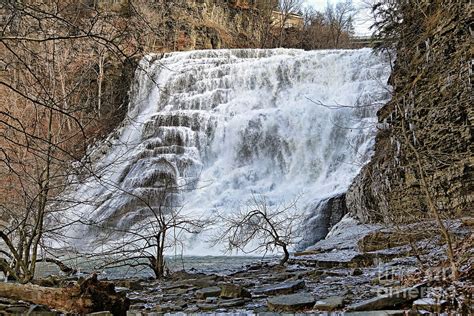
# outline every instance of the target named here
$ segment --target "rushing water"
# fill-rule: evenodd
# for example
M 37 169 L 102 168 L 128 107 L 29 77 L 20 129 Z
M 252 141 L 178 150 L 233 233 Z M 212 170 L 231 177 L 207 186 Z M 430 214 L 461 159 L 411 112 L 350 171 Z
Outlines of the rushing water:
M 370 49 L 355 50 L 307 51 L 282 49 L 266 50 L 245 49 L 180 52 L 162 56 L 150 55 L 143 59 L 137 72 L 128 115 L 121 128 L 93 151 L 95 177 L 83 179 L 83 184 L 74 189 L 74 195 L 88 201 L 89 206 L 82 205 L 70 211 L 71 218 L 87 218 L 119 228 L 127 228 L 147 220 L 146 210 L 149 206 L 158 207 L 162 202 L 162 185 L 171 182 L 181 189 L 169 198 L 195 217 L 211 216 L 217 212 L 234 212 L 256 194 L 264 194 L 270 206 L 289 202 L 298 197 L 298 209 L 309 217 L 317 216 L 317 206 L 323 200 L 345 191 L 368 157 L 374 136 L 376 109 L 390 97 L 386 85 L 389 67 L 382 57 L 374 55 Z M 219 253 L 217 249 L 211 249 L 200 236 L 189 239 L 184 252 L 189 255 L 207 255 Z M 98 232 L 87 227 L 75 226 L 73 235 L 81 240 L 82 245 L 93 244 Z

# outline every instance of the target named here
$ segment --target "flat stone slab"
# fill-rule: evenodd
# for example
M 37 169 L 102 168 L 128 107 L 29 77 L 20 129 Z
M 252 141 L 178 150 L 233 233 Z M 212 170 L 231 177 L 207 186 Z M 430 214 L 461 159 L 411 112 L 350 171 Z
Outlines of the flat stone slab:
M 410 288 L 400 290 L 387 294 L 378 296 L 371 299 L 367 300 L 348 306 L 347 309 L 349 311 L 371 311 L 382 310 L 396 307 L 401 305 L 408 304 L 419 298 L 421 294 L 421 289 L 422 285 L 421 284 Z
M 250 298 L 251 296 L 250 292 L 241 286 L 228 283 L 230 284 L 224 284 L 220 285 L 221 290 L 220 297 L 227 298 Z
M 255 293 L 258 294 L 273 295 L 290 294 L 296 292 L 296 291 L 304 288 L 306 283 L 302 280 L 297 280 L 295 281 L 290 281 L 281 283 L 274 285 L 264 287 L 256 290 Z
M 212 286 L 214 287 L 209 287 L 201 289 L 195 292 L 196 298 L 200 299 L 204 299 L 208 297 L 217 297 L 219 296 L 221 292 L 221 288 L 216 286 Z
M 333 296 L 320 300 L 319 300 L 315 303 L 314 308 L 314 309 L 322 311 L 333 311 L 344 306 L 344 297 L 340 296 Z
M 290 312 L 295 311 L 299 311 L 307 309 L 313 307 L 316 300 L 311 294 L 305 293 L 297 293 L 299 294 L 284 295 L 272 297 L 267 300 L 267 305 L 270 311 L 288 311 Z
M 406 315 L 406 311 L 402 310 L 381 310 L 377 311 L 372 311 L 354 312 L 350 312 L 344 313 L 344 316 L 402 316 Z
M 334 252 L 330 252 L 307 255 L 300 253 L 298 257 L 290 258 L 289 263 L 300 264 L 305 266 L 323 268 L 329 269 L 334 268 L 361 268 L 373 266 L 377 260 L 386 261 L 396 256 L 396 254 L 378 252 L 366 253 L 362 253 L 356 250 L 351 249 L 347 250 L 339 250 Z
M 216 304 L 210 304 L 205 303 L 201 304 L 197 304 L 197 306 L 200 310 L 205 311 L 212 311 L 218 308 L 218 305 Z
M 235 298 L 237 299 L 232 299 L 223 301 L 219 303 L 218 302 L 218 307 L 221 308 L 228 308 L 237 307 L 245 305 L 246 302 L 246 300 L 239 298 Z M 248 300 L 247 301 L 251 301 L 249 300 Z

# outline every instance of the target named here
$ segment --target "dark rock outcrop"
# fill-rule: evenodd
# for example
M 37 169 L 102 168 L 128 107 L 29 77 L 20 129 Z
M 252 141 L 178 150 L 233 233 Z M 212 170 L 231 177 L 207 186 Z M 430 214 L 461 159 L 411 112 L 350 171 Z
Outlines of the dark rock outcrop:
M 179 1 L 158 1 L 156 10 L 162 10 L 164 20 L 162 33 L 164 37 L 162 41 L 156 43 L 152 51 L 175 51 L 201 49 L 236 48 L 247 47 L 259 47 L 262 34 L 262 10 L 254 4 L 243 1 L 207 0 L 191 1 L 177 0 Z
M 345 194 L 340 194 L 325 200 L 320 201 L 313 209 L 312 214 L 305 221 L 307 229 L 303 235 L 304 237 L 298 248 L 300 249 L 304 249 L 314 244 L 320 240 L 325 238 L 332 227 L 340 221 L 347 212 L 346 202 L 346 198 Z

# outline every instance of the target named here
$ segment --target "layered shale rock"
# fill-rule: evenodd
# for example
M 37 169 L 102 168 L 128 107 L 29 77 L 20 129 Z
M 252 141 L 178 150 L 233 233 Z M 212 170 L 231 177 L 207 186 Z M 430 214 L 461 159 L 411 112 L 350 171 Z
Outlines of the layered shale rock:
M 163 12 L 163 25 L 166 38 L 162 43 L 156 43 L 153 51 L 167 51 L 226 48 L 259 47 L 263 30 L 263 9 L 252 1 L 197 0 L 199 1 L 176 0 L 174 1 L 157 1 L 154 9 Z
M 420 1 L 420 8 L 424 13 L 423 17 L 411 6 L 399 8 L 404 21 L 399 26 L 401 36 L 398 41 L 396 53 L 397 58 L 390 82 L 394 88 L 392 100 L 378 111 L 378 116 L 381 130 L 377 136 L 374 158 L 362 171 L 353 183 L 347 194 L 347 205 L 362 221 L 375 221 L 392 216 L 409 220 L 427 213 L 426 199 L 421 186 L 419 160 L 432 195 L 438 208 L 448 216 L 472 216 L 474 208 L 474 147 L 472 126 L 474 119 L 474 108 L 472 104 L 472 51 L 470 47 L 472 18 L 469 1 Z M 403 217 L 396 214 L 409 214 Z

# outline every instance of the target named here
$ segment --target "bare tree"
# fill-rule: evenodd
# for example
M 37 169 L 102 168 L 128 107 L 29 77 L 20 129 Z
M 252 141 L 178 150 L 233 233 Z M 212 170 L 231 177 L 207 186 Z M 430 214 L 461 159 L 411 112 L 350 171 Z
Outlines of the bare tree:
M 158 196 L 154 195 L 152 199 L 135 196 L 145 207 L 139 210 L 139 220 L 131 224 L 129 228 L 122 228 L 100 222 L 88 224 L 98 227 L 103 235 L 102 239 L 94 242 L 106 250 L 95 253 L 91 259 L 99 257 L 98 268 L 102 269 L 115 267 L 130 267 L 134 268 L 143 267 L 152 270 L 157 280 L 165 275 L 167 269 L 165 259 L 166 254 L 183 247 L 187 237 L 202 233 L 212 222 L 209 218 L 197 218 L 190 214 L 185 212 L 185 207 L 179 203 L 177 196 L 183 190 L 183 186 L 176 186 L 173 181 L 167 181 L 163 187 L 155 187 L 159 192 Z M 129 192 L 123 192 L 123 194 L 134 195 Z
M 341 2 L 337 3 L 335 7 L 332 5 L 328 4 L 325 11 L 325 15 L 329 27 L 333 48 L 340 48 L 341 36 L 345 33 L 350 35 L 353 31 L 353 22 L 355 11 L 354 7 L 351 0 L 346 0 L 345 2 Z
M 263 195 L 262 197 L 253 197 L 252 203 L 244 209 L 240 210 L 234 214 L 226 215 L 221 215 L 223 229 L 211 239 L 213 245 L 224 242 L 227 251 L 239 250 L 245 253 L 250 253 L 259 251 L 272 252 L 277 249 L 283 251 L 283 256 L 280 261 L 280 265 L 284 265 L 289 259 L 289 248 L 296 243 L 299 237 L 298 230 L 302 217 L 299 213 L 296 206 L 297 200 L 287 205 L 270 206 Z
M 264 48 L 272 46 L 273 29 L 273 14 L 274 10 L 277 10 L 278 6 L 278 0 L 262 0 L 258 2 L 257 7 L 260 13 L 260 34 L 261 32 L 260 47 Z
M 303 2 L 302 0 L 280 0 L 278 8 L 279 11 L 276 20 L 277 25 L 279 34 L 278 39 L 278 46 L 280 47 L 284 44 L 284 39 L 285 29 L 290 18 L 292 14 L 297 14 L 301 10 Z
M 116 103 L 110 101 L 118 91 L 109 88 L 106 96 L 104 89 L 108 72 L 105 68 L 105 54 L 116 64 L 128 64 L 140 52 L 135 30 L 130 24 L 118 23 L 121 17 L 115 14 L 107 14 L 81 3 L 70 1 L 45 3 L 37 1 L 4 1 L 1 6 L 3 19 L 0 44 L 2 72 L 0 76 L 0 91 L 4 97 L 0 102 L 0 234 L 2 263 L 1 268 L 5 273 L 23 283 L 29 282 L 34 276 L 37 262 L 52 259 L 41 257 L 40 252 L 43 237 L 48 234 L 54 234 L 59 227 L 48 225 L 46 219 L 52 219 L 61 201 L 61 194 L 70 183 L 71 162 L 75 162 L 88 169 L 87 159 L 83 159 L 86 147 L 91 138 L 101 134 L 101 124 L 96 115 L 98 109 L 103 113 L 117 113 L 111 110 L 112 104 L 120 108 Z M 94 54 L 99 51 L 99 58 Z M 99 76 L 95 73 L 97 66 Z M 99 83 L 96 89 L 95 82 Z

